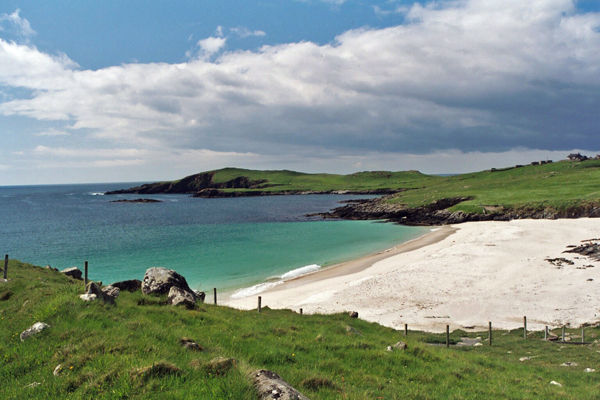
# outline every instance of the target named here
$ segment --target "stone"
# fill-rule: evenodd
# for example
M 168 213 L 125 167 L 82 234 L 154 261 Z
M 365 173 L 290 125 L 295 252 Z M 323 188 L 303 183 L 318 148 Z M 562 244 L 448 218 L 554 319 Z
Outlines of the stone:
M 162 267 L 150 267 L 146 272 L 142 282 L 141 289 L 143 294 L 155 294 L 159 295 L 168 293 L 173 286 L 180 288 L 190 293 L 194 293 L 189 287 L 186 279 L 175 271 Z
M 407 344 L 401 341 L 400 341 L 393 345 L 393 347 L 394 349 L 405 350 L 408 348 Z
M 309 400 L 309 398 L 305 396 L 282 379 L 279 375 L 274 372 L 263 369 L 253 372 L 253 382 L 256 389 L 261 400 L 270 400 L 274 399 L 281 400 Z
M 196 303 L 194 295 L 190 292 L 175 286 L 172 286 L 169 291 L 168 296 L 168 303 L 175 306 L 179 305 L 183 305 L 190 309 L 194 308 Z
M 597 370 L 587 367 L 589 368 L 585 368 L 584 371 L 584 372 L 589 373 L 595 372 Z
M 123 291 L 135 292 L 136 291 L 140 290 L 143 282 L 137 279 L 133 279 L 135 280 L 127 280 L 113 283 L 109 286 L 112 286 L 118 288 Z
M 352 311 L 347 314 L 352 318 L 358 318 L 358 312 L 354 311 Z
M 25 386 L 25 388 L 34 388 L 41 385 L 41 383 L 39 382 L 32 382 L 32 383 Z
M 93 301 L 97 299 L 97 295 L 92 293 L 88 294 L 87 293 L 79 296 L 81 300 L 88 302 Z
M 184 337 L 180 339 L 180 344 L 185 348 L 194 351 L 202 351 L 204 350 L 202 346 L 201 346 L 193 340 L 189 338 L 185 337 Z
M 206 295 L 206 293 L 202 291 L 199 291 L 195 290 L 194 293 L 197 301 L 199 301 L 202 303 L 204 303 Z
M 579 365 L 575 362 L 565 362 L 560 365 L 562 366 L 570 367 L 574 366 L 578 366 Z
M 62 370 L 63 369 L 61 364 L 58 364 L 53 371 L 53 375 L 55 376 L 59 376 L 61 374 Z
M 224 375 L 235 366 L 237 362 L 234 358 L 217 357 L 212 359 L 206 364 L 205 364 L 203 368 L 205 372 L 214 375 L 220 376 Z
M 87 289 L 86 294 L 91 295 L 91 294 L 96 295 L 97 299 L 102 299 L 105 303 L 114 304 L 115 300 L 119 293 L 119 288 L 114 288 L 115 290 L 111 289 L 105 290 L 101 289 L 99 285 L 95 282 L 89 282 Z M 106 288 L 111 288 L 110 286 Z M 116 292 L 116 296 L 115 295 Z
M 120 292 L 120 289 L 111 285 L 104 287 L 101 289 L 105 296 L 108 296 L 114 299 L 115 299 L 119 296 Z
M 562 387 L 562 383 L 561 385 L 560 383 L 553 380 L 554 381 L 550 381 L 550 384 L 553 385 L 557 386 Z
M 50 327 L 49 325 L 43 322 L 37 322 L 34 324 L 29 328 L 21 333 L 20 336 L 21 341 L 25 341 L 28 338 L 41 332 L 46 329 Z
M 82 280 L 82 271 L 80 270 L 76 267 L 72 267 L 61 270 L 60 272 L 68 276 L 78 280 Z

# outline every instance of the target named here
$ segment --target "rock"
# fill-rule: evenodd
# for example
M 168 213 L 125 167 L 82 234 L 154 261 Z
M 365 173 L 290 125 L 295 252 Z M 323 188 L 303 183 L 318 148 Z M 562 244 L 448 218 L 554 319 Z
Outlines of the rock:
M 266 370 L 259 370 L 252 373 L 253 377 L 254 385 L 259 395 L 259 399 L 264 400 L 278 399 L 279 400 L 309 400 L 309 399 L 286 382 L 278 375 L 274 372 Z
M 63 369 L 61 364 L 58 364 L 53 371 L 53 375 L 55 376 L 59 376 L 61 374 L 62 370 Z
M 142 282 L 141 288 L 143 294 L 167 294 L 173 286 L 180 288 L 190 293 L 194 293 L 189 287 L 185 278 L 173 270 L 162 267 L 151 267 L 146 272 Z
M 201 346 L 193 340 L 185 337 L 184 337 L 180 339 L 180 344 L 185 348 L 194 351 L 202 351 L 204 350 L 202 346 Z
M 237 362 L 235 359 L 231 358 L 220 357 L 216 357 L 211 360 L 206 364 L 204 365 L 203 370 L 207 373 L 214 375 L 220 375 L 218 376 L 224 375 L 235 366 Z
M 25 340 L 31 336 L 35 335 L 50 327 L 49 325 L 43 322 L 37 322 L 34 324 L 29 328 L 21 333 L 20 336 L 21 341 Z
M 114 299 L 115 299 L 119 296 L 120 292 L 120 289 L 111 285 L 110 285 L 101 289 L 105 296 L 108 296 Z
M 45 269 L 51 270 L 56 272 L 59 270 L 56 268 L 54 268 L 49 265 L 44 266 Z
M 139 280 L 136 279 L 132 280 L 127 280 L 113 283 L 109 286 L 112 286 L 118 288 L 123 291 L 135 292 L 136 291 L 141 289 L 142 282 Z
M 584 371 L 584 372 L 589 373 L 595 372 L 597 370 L 587 367 L 589 368 L 585 368 Z
M 578 366 L 579 365 L 575 362 L 565 362 L 560 365 L 562 366 L 570 367 L 574 366 Z
M 352 318 L 358 318 L 358 312 L 354 311 L 352 311 L 347 314 Z
M 34 388 L 41 385 L 41 383 L 39 382 L 32 382 L 32 383 L 25 386 L 25 388 Z
M 168 303 L 175 306 L 178 305 L 182 305 L 186 306 L 186 308 L 190 309 L 194 308 L 196 303 L 195 297 L 191 292 L 187 291 L 175 286 L 172 286 L 169 291 L 168 296 Z
M 93 301 L 97 299 L 97 295 L 92 293 L 90 294 L 86 294 L 88 293 L 78 296 L 84 301 Z
M 86 294 L 91 295 L 91 294 L 96 295 L 97 299 L 102 299 L 105 303 L 114 304 L 116 297 L 119 293 L 119 289 L 112 287 L 106 287 L 105 289 L 101 289 L 99 285 L 95 282 L 89 282 L 87 289 Z
M 386 349 L 386 351 L 390 351 L 389 352 L 393 351 L 393 347 L 391 346 L 387 346 Z
M 196 300 L 202 302 L 200 303 L 204 303 L 206 294 L 205 293 L 205 292 L 195 290 L 194 292 L 193 292 L 196 298 Z
M 405 350 L 408 348 L 407 344 L 401 341 L 400 341 L 393 345 L 393 347 L 394 349 Z
M 82 280 L 82 271 L 80 270 L 76 267 L 72 267 L 61 270 L 60 272 L 66 275 L 75 279 Z
M 551 386 L 552 385 L 555 385 L 561 387 L 562 387 L 562 383 L 561 385 L 560 383 L 553 380 L 554 381 L 550 381 Z

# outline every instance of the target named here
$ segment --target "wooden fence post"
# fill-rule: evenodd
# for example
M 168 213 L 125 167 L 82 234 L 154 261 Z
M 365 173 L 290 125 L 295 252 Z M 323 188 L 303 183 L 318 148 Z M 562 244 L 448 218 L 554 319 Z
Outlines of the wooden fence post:
M 524 339 L 527 339 L 527 319 L 525 315 L 523 318 L 524 331 L 523 335 Z
M 258 296 L 258 311 L 260 314 L 261 310 L 261 296 Z
M 548 326 L 545 326 L 544 336 L 544 340 L 547 340 L 548 338 Z
M 215 305 L 217 305 L 217 288 L 213 288 L 214 304 Z
M 303 315 L 303 309 L 301 308 L 299 309 L 300 315 Z
M 405 322 L 404 327 L 404 335 L 407 336 L 408 332 L 408 326 Z
M 582 326 L 581 331 L 581 343 L 584 344 L 585 342 L 584 330 L 584 326 Z
M 565 340 L 565 327 L 563 324 L 562 331 L 562 341 L 564 344 Z
M 84 287 L 87 292 L 88 280 L 88 261 L 85 261 L 84 264 Z
M 4 267 L 3 276 L 5 280 L 7 280 L 7 276 L 8 262 L 8 254 L 5 254 L 4 263 Z
M 450 344 L 449 333 L 449 325 L 446 325 L 446 347 L 448 348 Z
M 493 322 L 489 321 L 489 345 L 492 346 L 492 323 Z

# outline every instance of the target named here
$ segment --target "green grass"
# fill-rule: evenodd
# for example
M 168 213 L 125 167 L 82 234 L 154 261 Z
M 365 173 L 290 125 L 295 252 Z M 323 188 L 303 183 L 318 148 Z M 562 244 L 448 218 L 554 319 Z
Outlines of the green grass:
M 419 188 L 395 194 L 389 201 L 412 207 L 422 206 L 444 198 L 469 197 L 473 199 L 456 204 L 451 210 L 461 210 L 468 213 L 483 213 L 484 209 L 493 210 L 493 207 L 503 207 L 509 209 L 517 209 L 525 207 L 536 209 L 552 208 L 561 211 L 577 205 L 587 204 L 596 204 L 600 202 L 600 160 L 590 160 L 583 162 L 574 162 L 564 161 L 536 166 L 528 166 L 492 172 L 484 171 L 447 177 L 432 183 L 425 183 Z
M 591 344 L 577 346 L 543 342 L 539 333 L 524 342 L 521 331 L 494 331 L 494 347 L 447 348 L 426 343 L 444 341 L 443 335 L 411 331 L 406 339 L 402 333 L 376 324 L 350 318 L 346 315 L 300 315 L 289 310 L 242 311 L 205 304 L 193 310 L 162 305 L 161 299 L 128 292 L 121 293 L 115 307 L 98 303 L 85 303 L 78 298 L 83 285 L 58 273 L 11 260 L 9 267 L 9 283 L 0 283 L 0 399 L 90 399 L 255 399 L 256 395 L 247 374 L 258 368 L 273 370 L 312 399 L 470 399 L 493 398 L 527 399 L 538 398 L 599 399 L 600 387 L 599 373 L 584 373 L 586 367 L 600 369 L 600 328 L 587 328 L 586 337 Z M 211 359 L 219 356 L 236 358 L 237 366 L 224 375 L 212 375 L 203 366 Z M 136 369 L 163 362 L 180 368 L 179 373 L 140 378 L 135 376 Z M 37 321 L 47 322 L 51 328 L 24 342 L 19 340 L 18 334 Z M 178 344 L 183 336 L 196 340 L 206 350 L 193 353 Z M 399 340 L 407 341 L 408 350 L 387 352 L 385 347 Z M 59 363 L 65 369 L 57 378 L 51 373 Z M 579 363 L 577 367 L 560 367 L 566 361 Z M 464 332 L 452 332 L 452 340 L 457 341 Z M 530 361 L 519 362 L 521 356 L 534 356 Z M 30 388 L 25 386 L 38 381 L 40 386 Z M 562 387 L 548 384 L 552 380 L 560 382 Z M 349 333 L 347 325 L 358 331 Z

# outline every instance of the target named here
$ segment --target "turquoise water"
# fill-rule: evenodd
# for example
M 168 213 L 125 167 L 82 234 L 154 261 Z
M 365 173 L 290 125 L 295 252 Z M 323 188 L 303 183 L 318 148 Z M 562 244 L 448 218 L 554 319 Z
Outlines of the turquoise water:
M 358 197 L 329 195 L 287 196 L 223 199 L 198 199 L 183 195 L 162 195 L 144 196 L 162 200 L 162 203 L 110 203 L 115 199 L 145 197 L 137 195 L 107 196 L 100 195 L 105 191 L 129 186 L 125 184 L 98 184 L 94 185 L 62 185 L 0 188 L 0 250 L 14 258 L 39 265 L 50 265 L 54 267 L 82 266 L 84 260 L 89 260 L 89 278 L 107 283 L 127 279 L 141 279 L 149 266 L 164 266 L 182 273 L 194 289 L 208 290 L 214 287 L 226 290 L 250 286 L 308 265 L 326 266 L 390 247 L 421 235 L 426 229 L 369 221 L 324 221 L 307 218 L 304 214 L 325 211 L 338 205 L 339 201 Z

